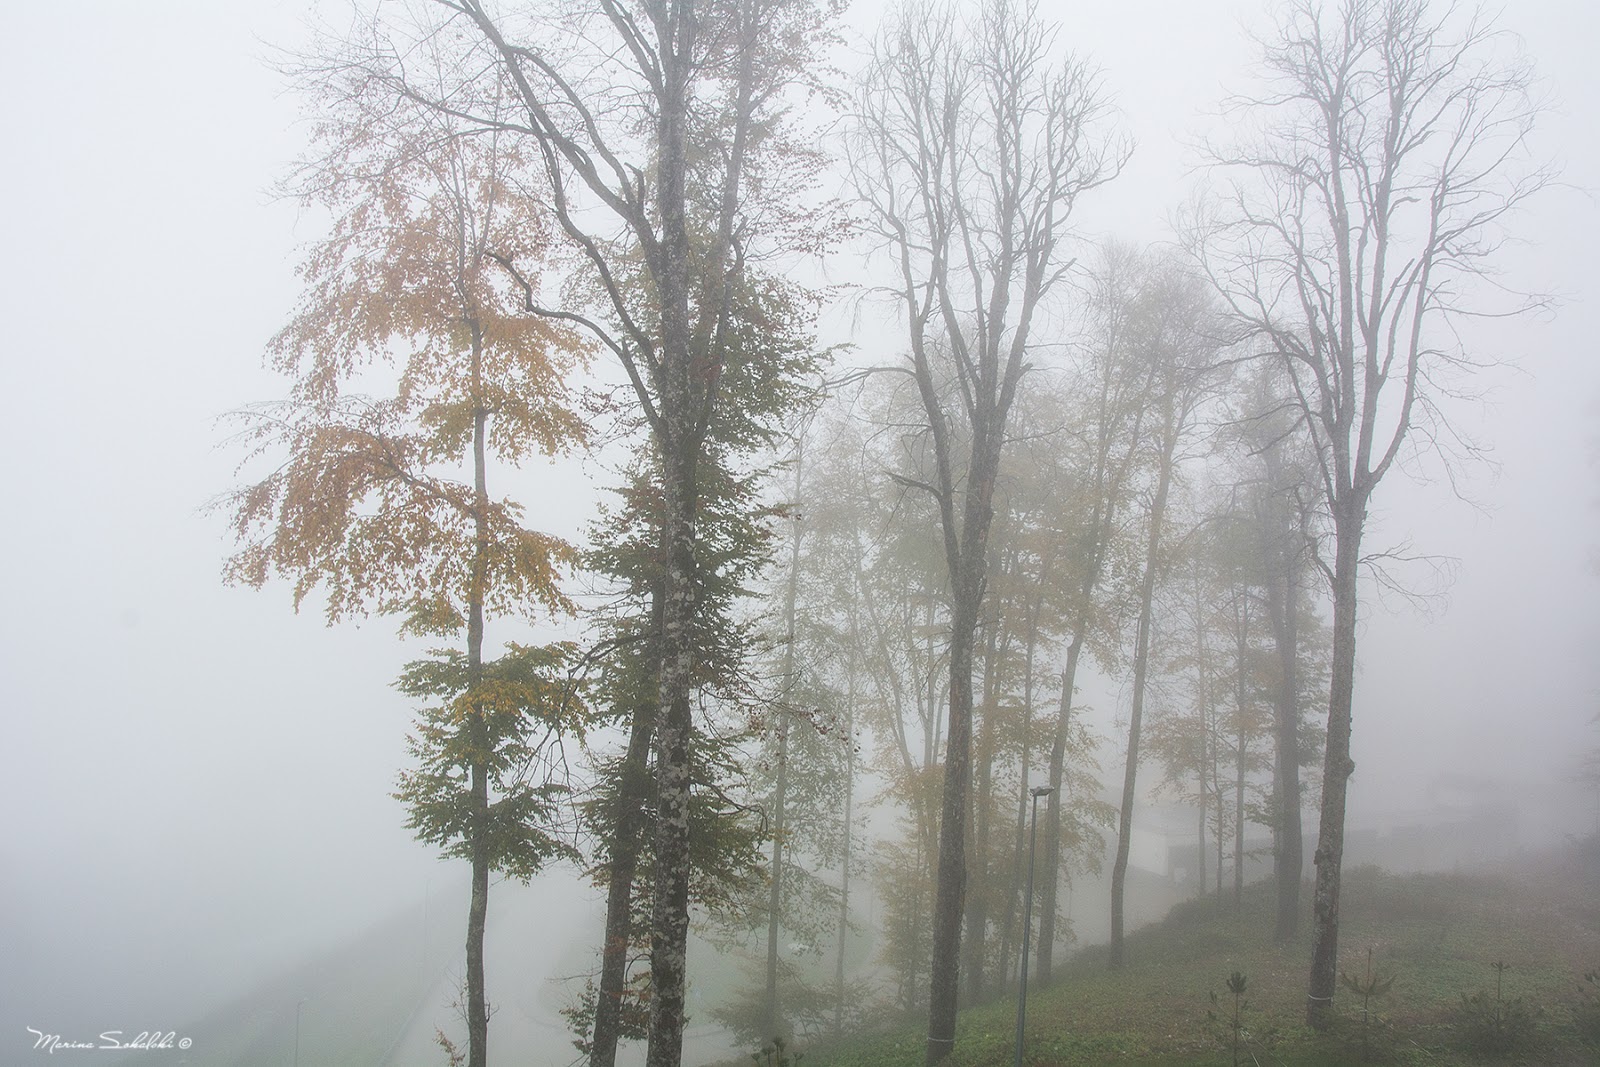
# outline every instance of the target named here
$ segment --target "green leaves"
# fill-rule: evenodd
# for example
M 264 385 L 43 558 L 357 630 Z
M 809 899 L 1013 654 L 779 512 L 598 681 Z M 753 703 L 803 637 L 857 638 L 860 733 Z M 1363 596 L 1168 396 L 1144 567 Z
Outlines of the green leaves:
M 418 765 L 401 773 L 395 797 L 410 809 L 406 825 L 421 839 L 441 847 L 444 855 L 472 859 L 475 842 L 484 850 L 488 866 L 525 882 L 552 859 L 578 858 L 574 847 L 560 831 L 568 790 L 563 775 L 548 773 L 564 764 L 563 736 L 582 734 L 589 712 L 569 672 L 577 657 L 575 646 L 566 642 L 536 647 L 509 645 L 507 653 L 475 670 L 459 650 L 436 650 L 429 659 L 410 662 L 394 685 L 409 696 L 435 701 L 422 711 L 407 745 Z

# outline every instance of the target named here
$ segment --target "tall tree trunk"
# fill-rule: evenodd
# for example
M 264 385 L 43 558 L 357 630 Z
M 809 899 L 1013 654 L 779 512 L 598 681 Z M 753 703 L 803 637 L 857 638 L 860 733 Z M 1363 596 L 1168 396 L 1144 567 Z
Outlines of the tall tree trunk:
M 763 1007 L 762 1041 L 768 1041 L 775 1037 L 783 1036 L 779 992 L 779 940 L 783 877 L 788 734 L 789 723 L 786 709 L 779 709 L 776 780 L 772 804 L 773 834 L 769 891 L 766 968 L 766 989 Z
M 1023 888 L 1023 847 L 1030 795 L 1032 724 L 1035 655 L 1039 638 L 1039 616 L 1042 609 L 1042 591 L 1032 602 L 1028 615 L 1022 693 L 1022 738 L 1019 764 L 1021 780 L 1012 852 L 1012 875 L 1006 899 L 996 979 L 1002 986 L 1009 981 L 1012 947 L 1020 937 L 1016 924 L 1018 897 Z M 1044 586 L 1041 574 L 1040 590 Z M 1049 573 L 1047 560 L 1045 573 Z
M 926 1061 L 930 1066 L 943 1060 L 953 1048 L 959 986 L 959 948 L 967 877 L 965 847 L 966 817 L 970 802 L 973 701 L 972 678 L 974 643 L 981 581 L 963 573 L 955 591 L 950 648 L 950 697 L 944 766 L 930 980 L 930 1011 Z
M 971 801 L 974 694 L 973 679 L 976 633 L 983 603 L 996 478 L 999 471 L 1007 416 L 1027 337 L 1026 311 L 1004 362 L 993 349 L 980 357 L 992 377 L 971 418 L 972 442 L 958 527 L 955 514 L 955 486 L 946 443 L 940 445 L 941 521 L 952 603 L 949 652 L 950 686 L 930 976 L 930 998 L 926 1064 L 939 1064 L 953 1049 L 959 989 L 960 941 L 967 878 L 965 840 Z M 923 352 L 919 360 L 918 383 L 930 424 L 939 426 L 939 440 L 947 442 L 944 419 Z M 997 306 L 989 309 L 994 322 L 1004 321 L 1004 286 L 996 289 Z M 1003 365 L 1004 388 L 997 387 Z
M 1314 854 L 1316 877 L 1313 901 L 1313 948 L 1307 1004 L 1307 1022 L 1313 1029 L 1323 1030 L 1331 1024 L 1333 997 L 1336 989 L 1340 886 L 1348 780 L 1355 768 L 1350 753 L 1357 613 L 1357 587 L 1365 505 L 1359 497 L 1335 511 L 1336 543 L 1333 590 L 1334 614 L 1331 681 L 1318 844 Z
M 1046 829 L 1041 867 L 1038 950 L 1036 973 L 1040 984 L 1049 982 L 1052 974 L 1058 907 L 1058 882 L 1061 863 L 1061 822 L 1064 799 L 1065 754 L 1070 735 L 1070 724 L 1076 676 L 1087 629 L 1087 618 L 1081 618 L 1067 650 L 1062 676 L 1060 704 L 1051 748 L 1048 783 L 1052 790 L 1046 799 Z
M 996 754 L 995 704 L 997 699 L 998 661 L 1001 651 L 998 601 L 992 597 L 985 628 L 984 648 L 983 719 L 978 734 L 972 810 L 968 813 L 972 830 L 969 836 L 969 879 L 972 889 L 967 898 L 965 947 L 967 982 L 964 998 L 967 1004 L 982 1003 L 984 991 L 990 889 L 988 867 L 993 762 Z
M 643 707 L 635 709 L 627 748 L 620 771 L 621 808 L 610 847 L 611 859 L 608 870 L 607 903 L 600 981 L 590 1048 L 590 1067 L 614 1067 L 620 1032 L 628 956 L 632 937 L 632 888 L 644 839 L 646 800 L 650 789 L 649 754 L 653 720 L 652 709 Z M 660 593 L 655 594 L 652 619 L 659 614 Z
M 651 941 L 652 989 L 647 1067 L 680 1067 L 684 1021 L 690 864 L 689 819 L 691 759 L 693 729 L 690 694 L 693 648 L 690 630 L 695 598 L 693 452 L 687 457 L 669 453 L 665 480 L 668 509 L 668 564 L 665 577 L 659 705 L 655 739 L 657 812 L 655 835 Z
M 1246 727 L 1249 609 L 1242 590 L 1237 590 L 1235 626 L 1236 652 L 1236 687 L 1235 698 L 1237 714 L 1235 756 L 1235 836 L 1233 881 L 1235 911 L 1242 908 L 1245 848 L 1245 811 L 1244 807 L 1247 745 Z
M 486 1067 L 489 1010 L 486 996 L 484 949 L 490 868 L 488 813 L 488 768 L 483 757 L 471 760 L 470 781 L 472 818 L 471 881 L 466 949 L 467 979 L 468 1067 Z M 489 543 L 486 474 L 486 438 L 487 410 L 483 404 L 482 333 L 477 320 L 469 318 L 472 348 L 470 375 L 473 394 L 474 550 L 471 566 L 468 606 L 467 654 L 469 691 L 476 692 L 483 682 L 482 657 L 485 622 L 485 592 Z M 476 753 L 488 752 L 489 738 L 484 708 L 474 700 L 470 724 Z
M 849 921 L 851 867 L 853 840 L 853 806 L 855 759 L 855 725 L 857 656 L 859 647 L 860 571 L 858 566 L 852 571 L 850 609 L 850 624 L 846 668 L 846 716 L 844 738 L 846 749 L 845 788 L 841 869 L 841 887 L 836 961 L 835 990 L 834 1035 L 836 1039 L 842 1036 L 846 995 L 845 976 L 845 960 Z
M 853 840 L 853 793 L 855 765 L 854 756 L 854 646 L 852 642 L 849 688 L 845 727 L 846 767 L 841 868 L 841 884 L 835 977 L 834 1035 L 836 1039 L 842 1036 L 844 1011 L 846 998 L 845 963 L 849 921 L 851 867 Z
M 763 1041 L 783 1035 L 779 988 L 779 937 L 784 869 L 788 740 L 791 706 L 796 679 L 796 612 L 802 528 L 797 514 L 792 517 L 790 563 L 785 602 L 785 648 L 783 668 L 784 692 L 774 712 L 778 717 L 778 744 L 776 778 L 771 811 L 773 833 L 770 878 Z M 793 498 L 797 507 L 800 499 L 803 457 L 803 437 L 796 445 Z
M 1125 889 L 1131 842 L 1131 825 L 1136 796 L 1136 783 L 1143 712 L 1148 678 L 1155 580 L 1159 561 L 1164 515 L 1172 472 L 1172 451 L 1176 435 L 1172 433 L 1162 455 L 1156 491 L 1150 510 L 1148 538 L 1135 647 L 1133 688 L 1124 779 L 1118 828 L 1118 845 L 1112 872 L 1111 924 L 1108 965 L 1119 970 L 1124 964 Z
M 1222 791 L 1221 766 L 1221 736 L 1219 730 L 1213 739 L 1210 750 L 1210 767 L 1213 794 L 1216 802 L 1216 828 L 1214 836 L 1215 852 L 1215 901 L 1220 911 L 1223 895 L 1223 882 L 1227 810 Z
M 1298 665 L 1298 553 L 1280 543 L 1267 589 L 1266 602 L 1279 669 L 1278 685 L 1274 703 L 1274 865 L 1277 911 L 1274 938 L 1279 944 L 1292 940 L 1298 929 L 1303 858 L 1300 775 Z
M 663 12 L 666 34 L 661 34 L 656 179 L 660 240 L 651 258 L 660 314 L 661 390 L 656 441 L 663 468 L 665 569 L 656 740 L 657 817 L 655 839 L 651 939 L 652 992 L 646 1067 L 681 1067 L 684 1020 L 690 865 L 689 812 L 693 727 L 690 696 L 694 651 L 692 631 L 696 596 L 697 465 L 700 449 L 700 394 L 712 368 L 695 366 L 689 310 L 689 240 L 686 212 L 688 87 L 692 79 L 696 14 L 691 3 Z
M 1197 897 L 1204 898 L 1207 888 L 1206 824 L 1210 814 L 1210 797 L 1215 791 L 1218 811 L 1218 834 L 1221 826 L 1221 802 L 1220 789 L 1208 791 L 1207 762 L 1214 752 L 1211 735 L 1215 712 L 1215 703 L 1211 686 L 1213 671 L 1208 642 L 1209 630 L 1205 620 L 1208 604 L 1200 571 L 1192 571 L 1192 591 L 1195 616 L 1194 636 L 1195 640 L 1196 693 L 1197 697 L 1195 713 L 1198 754 L 1196 767 L 1200 816 L 1198 842 L 1199 853 L 1198 862 L 1199 891 Z

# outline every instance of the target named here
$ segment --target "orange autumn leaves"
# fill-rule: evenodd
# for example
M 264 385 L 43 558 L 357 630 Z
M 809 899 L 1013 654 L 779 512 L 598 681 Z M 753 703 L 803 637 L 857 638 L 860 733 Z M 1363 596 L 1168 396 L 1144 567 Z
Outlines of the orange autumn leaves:
M 491 617 L 570 609 L 557 578 L 576 561 L 575 549 L 561 539 L 527 529 L 517 501 L 481 496 L 473 480 L 475 424 L 483 416 L 485 461 L 509 464 L 570 449 L 585 437 L 566 382 L 586 355 L 573 334 L 521 309 L 522 293 L 501 262 L 536 282 L 549 247 L 548 229 L 531 195 L 517 185 L 529 169 L 505 138 L 442 128 L 437 118 L 381 119 L 348 108 L 343 120 L 327 119 L 316 130 L 324 153 L 297 194 L 308 206 L 334 213 L 330 234 L 311 249 L 299 271 L 306 288 L 291 321 L 269 344 L 268 361 L 292 379 L 288 400 L 239 414 L 251 461 L 277 464 L 270 474 L 230 495 L 226 501 L 241 548 L 227 564 L 227 579 L 259 587 L 274 575 L 291 580 L 296 606 L 320 588 L 328 621 L 373 613 L 399 614 L 414 633 L 459 634 L 473 593 L 475 557 L 484 610 Z M 481 509 L 487 542 L 479 545 L 476 520 Z

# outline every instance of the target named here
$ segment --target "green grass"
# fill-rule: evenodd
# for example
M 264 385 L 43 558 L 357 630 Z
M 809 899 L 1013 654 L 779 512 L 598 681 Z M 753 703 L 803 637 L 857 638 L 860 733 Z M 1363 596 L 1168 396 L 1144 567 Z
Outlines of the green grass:
M 1600 1064 L 1600 1049 L 1583 1043 L 1572 1021 L 1582 972 L 1600 966 L 1600 886 L 1568 865 L 1543 864 L 1538 871 L 1496 876 L 1432 875 L 1397 877 L 1370 867 L 1347 871 L 1342 901 L 1341 969 L 1361 977 L 1370 947 L 1375 971 L 1397 976 L 1391 991 L 1371 1004 L 1381 1023 L 1373 1032 L 1371 1062 L 1404 1065 L 1511 1063 L 1549 1065 Z M 1247 975 L 1247 1064 L 1319 1067 L 1362 1063 L 1359 997 L 1341 988 L 1336 1004 L 1339 1021 L 1332 1034 L 1315 1034 L 1303 1026 L 1304 992 L 1310 949 L 1308 931 L 1285 947 L 1271 943 L 1272 887 L 1250 886 L 1241 912 L 1206 901 L 1183 904 L 1164 921 L 1128 937 L 1126 968 L 1109 972 L 1103 948 L 1084 951 L 1047 988 L 1030 987 L 1025 1063 L 1040 1067 L 1118 1064 L 1184 1067 L 1232 1063 L 1220 1026 L 1207 1018 L 1227 1011 L 1226 977 L 1235 969 Z M 1463 1047 L 1455 1019 L 1464 994 L 1494 990 L 1496 960 L 1507 963 L 1504 994 L 1540 1011 L 1532 1045 L 1500 1060 L 1475 1056 Z M 911 1067 L 923 1063 L 924 1029 L 920 1019 L 895 1030 L 805 1050 L 804 1067 Z M 1003 1067 L 1012 1063 L 1015 1001 L 1011 998 L 962 1012 L 950 1067 Z M 1214 1009 L 1208 994 L 1215 989 L 1223 1003 Z

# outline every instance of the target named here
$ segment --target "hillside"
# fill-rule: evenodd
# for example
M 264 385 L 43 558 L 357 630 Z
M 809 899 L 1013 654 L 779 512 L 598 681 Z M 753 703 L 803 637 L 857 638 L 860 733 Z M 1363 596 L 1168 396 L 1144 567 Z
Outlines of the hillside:
M 1600 983 L 1585 981 L 1584 974 L 1600 968 L 1600 840 L 1592 839 L 1568 853 L 1483 873 L 1393 876 L 1371 866 L 1346 872 L 1341 939 L 1342 970 L 1363 980 L 1370 950 L 1374 974 L 1394 981 L 1387 993 L 1373 997 L 1364 1047 L 1359 995 L 1341 988 L 1339 1029 L 1330 1036 L 1314 1035 L 1301 1025 L 1308 937 L 1283 947 L 1271 944 L 1271 886 L 1249 886 L 1240 909 L 1207 900 L 1183 904 L 1166 919 L 1129 937 L 1129 967 L 1116 975 L 1105 970 L 1103 947 L 1084 950 L 1048 988 L 1030 988 L 1025 1062 L 1040 1067 L 1117 1063 L 1170 1066 L 1232 1063 L 1230 973 L 1246 976 L 1239 1061 L 1246 1064 L 1329 1065 L 1369 1062 L 1420 1065 L 1490 1062 L 1554 1065 L 1600 1064 Z M 838 1045 L 805 1050 L 804 1067 L 910 1067 L 923 1063 L 923 1028 L 913 1025 Z M 1013 1062 L 1014 998 L 964 1011 L 951 1067 L 998 1066 Z M 1494 1055 L 1484 1050 L 1503 1034 L 1516 1048 Z M 1504 962 L 1498 1030 L 1495 963 Z M 1477 995 L 1476 1009 L 1463 1015 L 1463 997 Z M 1475 1019 L 1479 1034 L 1475 1043 L 1468 1033 Z

